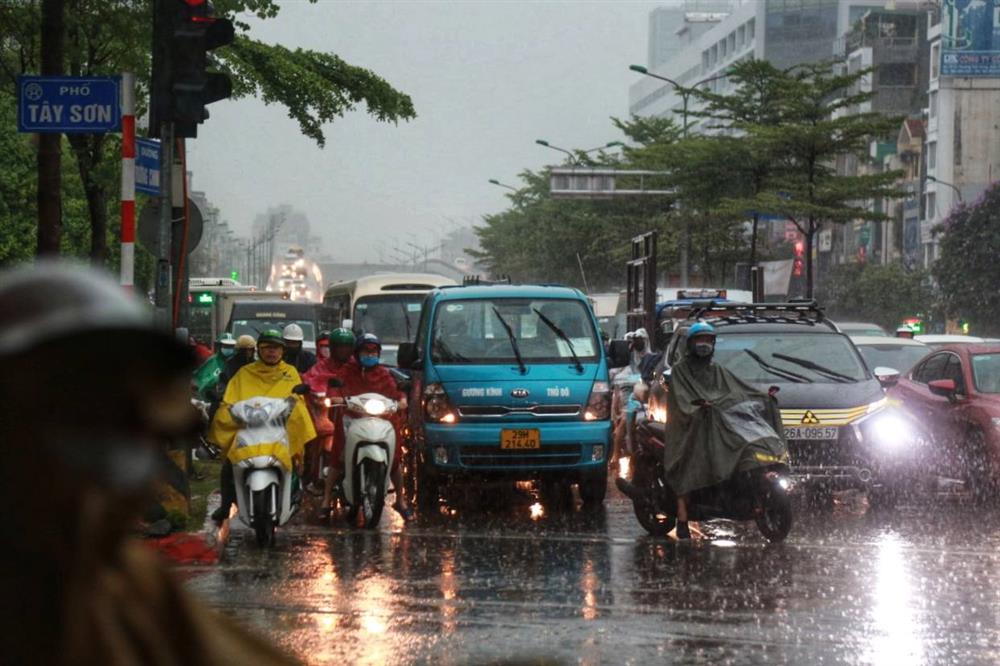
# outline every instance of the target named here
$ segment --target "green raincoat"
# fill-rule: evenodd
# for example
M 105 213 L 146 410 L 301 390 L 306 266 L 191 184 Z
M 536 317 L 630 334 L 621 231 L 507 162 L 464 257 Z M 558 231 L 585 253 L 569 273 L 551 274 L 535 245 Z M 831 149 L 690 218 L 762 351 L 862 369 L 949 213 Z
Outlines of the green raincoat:
M 193 379 L 196 395 L 203 400 L 210 401 L 215 400 L 214 390 L 227 359 L 220 354 L 217 353 L 206 360 L 193 374 Z
M 715 485 L 732 477 L 734 473 L 773 463 L 788 463 L 787 446 L 776 401 L 766 393 L 745 382 L 720 365 L 688 356 L 672 367 L 667 402 L 666 446 L 664 464 L 666 480 L 677 495 L 685 495 L 696 490 Z M 697 400 L 712 403 L 705 407 L 694 405 Z

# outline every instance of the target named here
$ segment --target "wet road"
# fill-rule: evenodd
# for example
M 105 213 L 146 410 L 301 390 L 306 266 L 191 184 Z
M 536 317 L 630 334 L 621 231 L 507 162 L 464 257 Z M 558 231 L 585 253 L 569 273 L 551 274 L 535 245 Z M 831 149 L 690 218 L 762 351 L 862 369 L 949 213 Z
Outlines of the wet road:
M 994 664 L 1000 660 L 1000 509 L 985 512 L 952 500 L 908 506 L 886 515 L 867 513 L 860 497 L 840 505 L 831 513 L 810 516 L 802 506 L 787 543 L 767 546 L 753 526 L 721 522 L 705 525 L 706 538 L 687 544 L 644 536 L 624 498 L 611 492 L 603 512 L 589 516 L 572 509 L 533 508 L 533 496 L 488 492 L 493 507 L 484 511 L 460 505 L 450 513 L 404 526 L 395 514 L 384 516 L 380 530 L 371 533 L 301 524 L 280 532 L 278 547 L 269 552 L 258 549 L 249 533 L 236 534 L 223 565 L 210 570 L 184 570 L 192 591 L 311 664 L 456 664 L 546 658 L 553 663 L 709 663 Z

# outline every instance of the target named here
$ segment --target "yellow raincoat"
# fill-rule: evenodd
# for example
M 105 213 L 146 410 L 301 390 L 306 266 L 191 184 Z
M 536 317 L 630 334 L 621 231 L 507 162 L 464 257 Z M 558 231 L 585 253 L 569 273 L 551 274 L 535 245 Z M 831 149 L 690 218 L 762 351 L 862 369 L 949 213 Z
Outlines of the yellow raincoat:
M 294 367 L 282 361 L 272 367 L 259 360 L 241 368 L 229 382 L 220 406 L 212 422 L 208 437 L 209 441 L 221 448 L 233 464 L 251 457 L 272 455 L 292 470 L 292 458 L 302 458 L 305 444 L 316 437 L 313 421 L 302 398 L 297 396 L 295 406 L 287 421 L 288 447 L 282 442 L 263 443 L 238 448 L 233 446 L 240 426 L 233 420 L 229 407 L 243 400 L 259 397 L 282 399 L 292 395 L 292 390 L 301 383 L 301 378 Z

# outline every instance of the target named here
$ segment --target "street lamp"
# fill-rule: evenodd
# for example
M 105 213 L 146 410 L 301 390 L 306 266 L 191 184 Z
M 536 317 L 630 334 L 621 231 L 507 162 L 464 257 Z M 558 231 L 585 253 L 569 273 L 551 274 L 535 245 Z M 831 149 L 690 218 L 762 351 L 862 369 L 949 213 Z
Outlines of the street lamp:
M 688 132 L 688 107 L 690 95 L 695 92 L 698 87 L 706 83 L 726 77 L 729 72 L 724 72 L 720 74 L 697 81 L 689 87 L 684 86 L 672 79 L 651 72 L 645 67 L 641 65 L 630 65 L 630 70 L 668 83 L 672 85 L 682 97 L 683 136 L 687 138 Z
M 509 189 L 515 192 L 520 191 L 514 187 L 501 182 L 495 179 L 490 179 L 487 181 L 491 184 Z
M 687 139 L 688 133 L 688 117 L 689 99 L 699 86 L 709 82 L 723 78 L 727 76 L 727 72 L 700 80 L 688 87 L 682 85 L 673 79 L 650 72 L 647 68 L 641 65 L 630 65 L 630 70 L 671 84 L 682 97 L 682 136 Z M 682 220 L 680 234 L 680 277 L 683 288 L 688 286 L 689 276 L 689 232 L 687 220 Z
M 951 188 L 955 191 L 957 196 L 960 203 L 965 203 L 961 191 L 954 184 L 938 179 L 931 175 L 927 175 L 926 180 L 944 185 Z
M 535 143 L 544 147 L 550 148 L 564 153 L 568 155 L 571 161 L 575 164 L 579 164 L 576 154 L 566 149 L 553 145 L 547 141 L 542 139 L 537 139 Z M 611 141 L 601 146 L 581 151 L 577 151 L 585 154 L 614 147 L 621 147 L 625 145 L 619 141 Z

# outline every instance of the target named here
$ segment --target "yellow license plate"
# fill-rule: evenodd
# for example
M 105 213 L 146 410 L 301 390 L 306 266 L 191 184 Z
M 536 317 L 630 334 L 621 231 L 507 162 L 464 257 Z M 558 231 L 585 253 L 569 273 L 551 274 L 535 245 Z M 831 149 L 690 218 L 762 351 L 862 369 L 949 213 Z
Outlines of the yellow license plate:
M 538 429 L 505 429 L 501 431 L 501 449 L 512 449 L 516 450 L 531 449 L 540 449 L 540 434 Z

